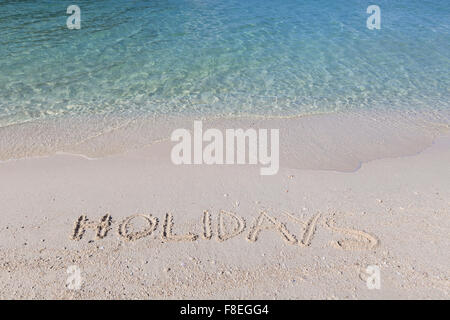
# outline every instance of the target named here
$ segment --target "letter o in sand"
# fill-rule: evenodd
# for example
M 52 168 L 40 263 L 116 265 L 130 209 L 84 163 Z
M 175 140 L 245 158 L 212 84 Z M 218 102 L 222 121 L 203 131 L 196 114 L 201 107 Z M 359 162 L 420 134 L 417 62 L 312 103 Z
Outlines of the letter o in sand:
M 149 215 L 139 214 L 135 214 L 123 220 L 121 224 L 119 225 L 118 230 L 119 235 L 128 241 L 134 241 L 149 235 L 156 229 L 158 223 L 158 219 Z M 130 222 L 134 219 L 139 217 L 147 222 L 149 226 L 145 229 L 140 231 L 132 232 L 129 231 Z

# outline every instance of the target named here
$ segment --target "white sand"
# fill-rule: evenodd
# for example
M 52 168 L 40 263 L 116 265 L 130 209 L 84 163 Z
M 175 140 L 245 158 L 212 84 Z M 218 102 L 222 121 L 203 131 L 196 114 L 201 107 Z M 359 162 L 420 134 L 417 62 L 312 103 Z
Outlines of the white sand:
M 258 166 L 173 166 L 169 159 L 171 143 L 163 142 L 126 153 L 93 160 L 71 155 L 56 155 L 40 158 L 31 158 L 0 163 L 0 298 L 94 299 L 129 298 L 268 298 L 387 299 L 408 298 L 431 298 L 448 299 L 450 290 L 450 136 L 440 136 L 433 146 L 415 155 L 391 158 L 400 144 L 404 154 L 414 154 L 429 145 L 436 135 L 422 135 L 409 139 L 398 135 L 372 143 L 362 152 L 356 152 L 351 129 L 345 141 L 329 143 L 320 156 L 320 139 L 308 144 L 294 144 L 296 131 L 306 127 L 297 120 L 276 120 L 270 124 L 289 129 L 292 149 L 283 150 L 282 167 L 276 176 L 260 176 Z M 72 240 L 75 222 L 83 214 L 95 222 L 108 213 L 112 216 L 111 230 L 100 240 L 90 229 L 78 240 Z M 123 220 L 135 214 L 150 215 L 159 220 L 156 229 L 149 234 L 131 234 L 150 226 L 141 215 L 117 232 Z M 366 268 L 370 265 L 380 266 L 381 289 L 369 290 L 366 285 Z M 74 265 L 81 269 L 82 285 L 80 290 L 69 290 L 66 285 L 68 267 Z M 326 132 L 311 124 L 308 130 L 317 129 L 317 137 L 324 137 Z M 234 213 L 239 219 L 223 213 L 221 224 L 218 218 L 221 210 Z M 272 229 L 258 231 L 257 221 Z M 173 227 L 166 219 L 166 213 L 172 213 Z M 359 161 L 384 158 L 367 162 L 358 170 Z M 203 215 L 206 209 L 211 221 Z

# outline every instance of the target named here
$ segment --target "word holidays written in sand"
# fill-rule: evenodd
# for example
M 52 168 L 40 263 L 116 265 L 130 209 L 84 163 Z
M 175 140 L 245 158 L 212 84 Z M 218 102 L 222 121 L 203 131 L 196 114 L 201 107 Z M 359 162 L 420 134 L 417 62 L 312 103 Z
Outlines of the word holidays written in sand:
M 198 234 L 191 232 L 180 234 L 174 233 L 174 219 L 172 213 L 166 213 L 160 233 L 161 242 L 188 241 L 195 241 L 199 239 L 210 240 L 214 238 L 218 242 L 223 242 L 245 233 L 245 239 L 252 243 L 256 242 L 262 233 L 269 231 L 275 232 L 288 244 L 303 247 L 310 247 L 315 234 L 319 228 L 326 228 L 329 232 L 344 235 L 343 239 L 330 242 L 334 247 L 345 250 L 370 249 L 378 245 L 378 240 L 370 234 L 360 230 L 337 227 L 335 214 L 324 218 L 319 212 L 308 220 L 304 221 L 291 214 L 286 213 L 293 222 L 300 227 L 300 236 L 287 229 L 286 225 L 264 211 L 260 212 L 246 233 L 246 220 L 234 212 L 221 210 L 214 219 L 207 209 L 203 214 L 201 222 L 202 233 Z M 126 218 L 117 224 L 116 229 L 119 238 L 126 241 L 135 241 L 154 234 L 158 227 L 159 219 L 151 215 L 141 214 L 136 214 Z M 81 215 L 76 221 L 71 234 L 71 240 L 82 240 L 87 230 L 94 231 L 96 240 L 105 238 L 111 229 L 114 222 L 109 214 L 105 214 L 99 221 L 90 221 L 86 215 Z M 133 227 L 138 222 L 141 227 L 137 228 Z M 212 226 L 215 219 L 215 228 Z
M 204 133 L 202 121 L 194 121 L 193 136 L 189 130 L 183 128 L 174 130 L 171 136 L 171 141 L 178 142 L 172 149 L 171 154 L 171 159 L 173 163 L 177 165 L 186 164 L 204 164 L 211 165 L 215 164 L 219 165 L 246 164 L 254 165 L 261 164 L 260 175 L 275 175 L 279 169 L 279 129 L 261 129 L 257 130 L 252 128 L 246 130 L 240 129 L 226 129 L 224 135 L 220 129 L 209 128 Z M 270 135 L 270 148 L 268 139 Z M 208 144 L 203 148 L 204 142 Z

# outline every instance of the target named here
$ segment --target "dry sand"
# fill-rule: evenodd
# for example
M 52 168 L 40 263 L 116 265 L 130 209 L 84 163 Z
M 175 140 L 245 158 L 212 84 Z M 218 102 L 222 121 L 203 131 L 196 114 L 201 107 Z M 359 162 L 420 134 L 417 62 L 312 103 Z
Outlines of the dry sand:
M 345 149 L 331 145 L 321 158 L 302 157 L 303 153 L 318 154 L 313 148 L 321 149 L 320 141 L 282 152 L 284 156 L 279 173 L 274 176 L 259 176 L 259 166 L 174 166 L 169 159 L 171 143 L 163 142 L 95 160 L 61 154 L 38 158 L 29 158 L 0 163 L 0 299 L 180 299 L 222 298 L 227 299 L 368 299 L 429 298 L 448 299 L 450 290 L 450 137 L 442 134 L 409 139 L 387 133 L 408 147 L 408 156 L 395 156 L 395 144 L 373 142 L 360 157 L 353 153 L 349 130 Z M 366 284 L 366 268 L 372 265 L 380 267 L 381 288 L 370 290 Z M 72 275 L 66 272 L 71 265 L 79 268 L 82 281 L 80 290 L 69 290 L 67 282 Z M 321 130 L 298 122 L 290 126 L 278 119 L 273 124 L 291 128 L 292 135 L 300 129 Z M 82 232 L 83 225 L 100 222 L 103 216 L 103 227 Z M 333 157 L 333 150 L 345 150 Z

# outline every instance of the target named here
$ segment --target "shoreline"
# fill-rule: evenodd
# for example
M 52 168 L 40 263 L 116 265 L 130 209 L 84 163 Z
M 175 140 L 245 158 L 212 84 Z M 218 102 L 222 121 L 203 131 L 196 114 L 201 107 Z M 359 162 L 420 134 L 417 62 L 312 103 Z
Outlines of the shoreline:
M 52 1 L 1 1 L 0 93 L 0 300 L 185 300 L 170 310 L 175 314 L 203 315 L 276 314 L 268 300 L 450 300 L 450 41 L 450 1 L 381 1 L 377 5 L 361 1 L 191 1 L 105 1 L 56 2 Z M 199 305 L 195 300 L 231 301 Z
M 66 118 L 43 121 L 38 121 L 17 126 L 0 128 L 0 163 L 23 159 L 45 157 L 60 154 L 79 156 L 88 159 L 96 159 L 130 153 L 145 153 L 145 149 L 154 144 L 170 142 L 170 133 L 179 127 L 192 131 L 193 120 L 202 120 L 206 127 L 222 129 L 231 128 L 273 128 L 280 129 L 280 139 L 281 165 L 292 168 L 343 171 L 353 171 L 358 169 L 362 164 L 376 159 L 402 157 L 417 154 L 431 146 L 436 138 L 450 131 L 450 113 L 444 112 L 438 115 L 421 112 L 414 112 L 407 114 L 403 112 L 344 112 L 272 117 L 255 116 L 211 117 L 180 117 L 176 116 L 158 117 L 152 115 L 133 117 Z M 374 146 L 378 149 L 373 151 L 369 150 Z

